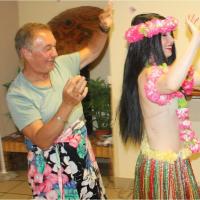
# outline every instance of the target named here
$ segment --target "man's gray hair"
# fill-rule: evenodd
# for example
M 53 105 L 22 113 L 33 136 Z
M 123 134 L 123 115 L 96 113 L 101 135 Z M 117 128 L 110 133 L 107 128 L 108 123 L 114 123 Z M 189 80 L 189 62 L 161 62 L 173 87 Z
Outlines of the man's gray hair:
M 20 52 L 21 48 L 25 47 L 26 48 L 31 49 L 33 40 L 35 35 L 38 31 L 43 30 L 51 31 L 50 27 L 46 24 L 38 23 L 25 23 L 17 32 L 15 38 L 15 46 L 18 56 L 21 57 L 20 54 Z

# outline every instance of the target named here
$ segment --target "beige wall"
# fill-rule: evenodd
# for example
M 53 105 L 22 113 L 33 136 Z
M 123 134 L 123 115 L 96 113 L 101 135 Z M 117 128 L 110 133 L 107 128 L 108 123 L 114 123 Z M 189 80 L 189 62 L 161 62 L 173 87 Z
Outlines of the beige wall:
M 12 122 L 8 117 L 6 114 L 7 113 L 7 109 L 5 101 L 5 94 L 6 90 L 5 89 L 2 85 L 10 80 L 15 76 L 17 68 L 17 57 L 15 53 L 14 44 L 14 35 L 18 27 L 18 11 L 17 4 L 16 2 L 6 1 L 0 1 L 0 21 L 1 19 L 0 28 L 0 81 L 0 131 L 0 135 L 3 136 L 11 133 L 16 130 L 15 129 Z
M 175 17 L 179 20 L 179 28 L 177 34 L 177 43 L 178 57 L 182 54 L 188 43 L 188 38 L 186 38 L 185 25 L 184 21 L 185 17 L 188 13 L 194 13 L 199 14 L 200 8 L 200 1 L 180 1 L 175 1 L 114 1 L 114 11 L 115 9 L 114 22 L 115 22 L 113 34 L 111 38 L 110 45 L 111 80 L 112 86 L 112 97 L 113 115 L 113 119 L 116 117 L 116 112 L 121 92 L 121 86 L 124 62 L 126 54 L 126 43 L 124 39 L 124 33 L 130 25 L 131 20 L 133 16 L 139 13 L 148 12 L 154 12 L 159 13 L 165 16 L 171 15 Z M 114 146 L 114 170 L 115 176 L 119 177 L 132 178 L 134 177 L 134 169 L 136 158 L 138 154 L 138 150 L 129 144 L 126 148 L 121 142 L 119 134 L 119 129 L 117 121 L 113 120 L 113 128 Z M 199 182 L 200 180 L 200 176 L 199 172 L 200 164 L 200 158 L 199 158 L 193 162 L 195 173 Z M 195 128 L 199 130 L 198 133 L 200 137 L 200 117 L 198 117 Z M 131 7 L 133 7 L 137 10 L 135 13 L 131 13 Z M 194 110 L 194 106 L 192 111 L 198 113 L 198 109 Z M 197 104 L 199 109 L 200 100 L 199 99 Z M 196 66 L 199 63 L 195 63 Z

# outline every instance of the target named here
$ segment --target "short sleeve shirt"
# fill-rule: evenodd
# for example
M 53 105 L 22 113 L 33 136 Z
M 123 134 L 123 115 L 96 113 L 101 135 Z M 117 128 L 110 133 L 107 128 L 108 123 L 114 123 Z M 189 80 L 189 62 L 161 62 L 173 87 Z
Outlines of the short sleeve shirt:
M 24 76 L 22 72 L 20 72 L 11 85 L 9 89 L 6 97 L 9 110 L 14 121 L 19 130 L 21 130 L 36 120 L 40 119 L 44 122 L 47 122 L 54 116 L 62 102 L 62 97 L 63 89 L 67 81 L 72 77 L 76 75 L 80 74 L 80 56 L 78 52 L 76 53 L 70 54 L 57 57 L 55 61 L 55 65 L 54 69 L 50 73 L 51 87 L 38 87 L 31 84 Z M 73 122 L 83 115 L 83 110 L 80 102 L 73 110 L 68 120 L 69 123 L 73 123 Z

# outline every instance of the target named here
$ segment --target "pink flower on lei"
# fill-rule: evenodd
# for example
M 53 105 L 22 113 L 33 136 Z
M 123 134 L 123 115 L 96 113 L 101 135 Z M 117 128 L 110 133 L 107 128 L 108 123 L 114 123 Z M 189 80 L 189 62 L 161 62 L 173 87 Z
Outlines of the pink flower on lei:
M 180 138 L 182 141 L 186 141 L 187 142 L 192 140 L 195 136 L 195 132 L 191 130 L 184 130 L 179 132 L 181 133 L 179 134 Z
M 177 95 L 177 93 L 173 93 L 168 95 L 169 94 L 162 95 L 159 93 L 156 87 L 156 82 L 159 77 L 163 74 L 162 69 L 156 66 L 152 66 L 152 71 L 151 75 L 147 78 L 147 82 L 144 87 L 147 98 L 151 100 L 151 101 L 160 105 L 166 105 L 164 104 L 171 102 L 169 101 Z
M 190 118 L 189 117 L 189 109 L 187 108 L 180 108 L 182 109 L 178 109 L 177 108 L 176 113 L 178 117 L 178 119 L 183 120 Z
M 183 87 L 184 92 L 186 95 L 190 95 L 191 94 L 193 89 L 194 81 L 193 77 L 194 73 L 193 67 L 191 66 L 189 71 L 187 77 L 182 84 L 182 89 Z
M 190 129 L 192 128 L 191 123 L 190 121 L 186 119 L 186 120 L 180 122 L 182 123 L 179 123 L 179 127 L 181 130 Z
M 199 140 L 198 142 L 196 138 L 194 141 L 195 144 L 194 145 L 190 145 L 192 146 L 190 147 L 192 152 L 194 153 L 198 153 L 200 148 L 200 143 Z
M 192 87 L 194 84 L 194 80 L 190 80 L 188 81 L 184 81 L 182 85 L 183 90 L 184 88 L 184 92 L 186 95 L 190 95 L 192 92 L 193 88 Z

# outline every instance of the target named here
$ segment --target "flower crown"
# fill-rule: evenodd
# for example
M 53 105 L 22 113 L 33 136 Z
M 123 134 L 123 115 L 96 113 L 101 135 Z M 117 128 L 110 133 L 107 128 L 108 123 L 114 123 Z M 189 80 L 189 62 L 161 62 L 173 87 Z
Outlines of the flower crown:
M 133 43 L 141 40 L 145 37 L 150 38 L 160 33 L 164 34 L 175 30 L 178 23 L 178 21 L 174 18 L 170 16 L 169 16 L 164 19 L 157 19 L 155 18 L 149 21 L 135 25 L 128 29 L 125 34 L 125 37 L 128 43 Z

